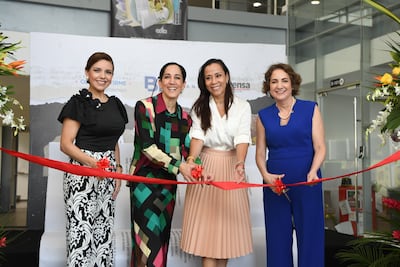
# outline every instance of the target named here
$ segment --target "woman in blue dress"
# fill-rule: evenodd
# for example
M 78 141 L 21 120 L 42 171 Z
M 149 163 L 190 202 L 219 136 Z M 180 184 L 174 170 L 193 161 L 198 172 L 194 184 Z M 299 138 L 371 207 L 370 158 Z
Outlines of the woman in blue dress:
M 321 177 L 320 167 L 324 160 L 326 152 L 323 123 L 320 111 L 315 102 L 297 99 L 301 82 L 301 77 L 287 64 L 280 63 L 270 66 L 265 75 L 263 92 L 272 96 L 276 103 L 259 111 L 257 122 L 256 157 L 256 162 L 265 184 L 274 184 L 277 179 L 282 179 L 283 184 L 291 184 L 301 182 L 314 182 Z M 272 187 L 263 188 L 265 225 L 266 231 L 267 267 L 293 267 L 292 247 L 293 239 L 293 229 L 296 233 L 297 241 L 298 267 L 324 267 L 324 225 L 322 187 L 321 183 L 290 187 L 285 196 Z

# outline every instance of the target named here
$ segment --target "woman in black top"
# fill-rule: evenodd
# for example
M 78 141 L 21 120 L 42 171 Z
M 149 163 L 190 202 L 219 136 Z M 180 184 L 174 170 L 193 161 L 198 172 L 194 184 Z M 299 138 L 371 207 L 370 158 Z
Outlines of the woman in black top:
M 60 147 L 63 152 L 70 157 L 70 163 L 97 168 L 100 160 L 109 160 L 110 171 L 122 172 L 119 153 L 118 140 L 125 130 L 125 125 L 128 121 L 126 110 L 122 103 L 117 97 L 105 95 L 105 90 L 111 84 L 114 68 L 112 59 L 107 53 L 97 52 L 90 56 L 85 67 L 85 71 L 89 88 L 81 90 L 66 103 L 57 119 L 63 124 L 61 136 Z M 115 208 L 115 200 L 120 189 L 121 181 L 113 178 L 103 178 L 65 173 L 64 178 L 64 195 L 67 217 L 67 266 L 113 266 L 114 260 L 112 238 Z

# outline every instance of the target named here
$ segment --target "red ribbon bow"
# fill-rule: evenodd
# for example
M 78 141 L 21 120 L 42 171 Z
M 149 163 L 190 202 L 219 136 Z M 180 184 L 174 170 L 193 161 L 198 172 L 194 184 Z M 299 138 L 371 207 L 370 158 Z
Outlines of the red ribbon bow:
M 97 168 L 104 170 L 108 170 L 110 166 L 110 162 L 108 158 L 103 158 L 98 161 L 97 162 Z
M 191 172 L 191 174 L 195 179 L 199 180 L 201 178 L 202 174 L 203 167 L 200 165 L 195 165 L 197 166 L 193 168 Z
M 274 183 L 275 191 L 278 195 L 281 195 L 282 193 L 286 193 L 287 189 L 286 185 L 283 183 L 281 179 L 276 179 Z

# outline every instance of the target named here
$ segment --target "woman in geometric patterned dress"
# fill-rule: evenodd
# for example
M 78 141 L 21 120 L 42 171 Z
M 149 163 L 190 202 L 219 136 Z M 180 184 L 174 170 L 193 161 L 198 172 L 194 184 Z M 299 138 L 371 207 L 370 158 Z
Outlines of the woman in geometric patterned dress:
M 130 173 L 150 179 L 157 178 L 175 181 L 179 172 L 187 179 L 191 178 L 191 172 L 192 166 L 182 161 L 182 157 L 187 158 L 189 147 L 189 129 L 191 125 L 191 120 L 187 113 L 177 102 L 179 96 L 185 87 L 186 71 L 182 66 L 173 62 L 164 65 L 161 69 L 158 80 L 158 84 L 161 91 L 158 95 L 140 100 L 135 105 L 135 126 L 134 153 Z M 131 200 L 132 251 L 131 266 L 136 267 L 142 266 L 153 267 L 166 267 L 171 225 L 175 204 L 177 184 L 161 184 L 129 183 Z
M 89 88 L 81 90 L 66 103 L 57 119 L 63 124 L 60 143 L 60 149 L 70 157 L 70 163 L 97 168 L 99 161 L 106 158 L 109 162 L 109 171 L 121 172 L 120 158 L 118 140 L 124 131 L 128 120 L 125 108 L 121 101 L 116 97 L 105 94 L 106 88 L 111 84 L 114 68 L 112 59 L 107 53 L 97 52 L 89 57 L 85 70 Z M 114 221 L 115 201 L 120 188 L 120 180 L 111 178 L 102 178 L 91 176 L 82 176 L 69 173 L 64 173 L 64 198 L 67 216 L 66 234 L 67 248 L 67 266 L 99 266 L 109 267 L 114 265 L 114 246 L 112 241 Z

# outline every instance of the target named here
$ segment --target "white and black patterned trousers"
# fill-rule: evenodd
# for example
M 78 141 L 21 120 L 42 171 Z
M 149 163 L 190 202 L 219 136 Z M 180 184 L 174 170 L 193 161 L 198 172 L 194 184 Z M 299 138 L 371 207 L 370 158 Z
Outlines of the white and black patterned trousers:
M 113 244 L 115 204 L 112 195 L 115 187 L 115 183 L 114 179 L 110 178 L 99 179 L 92 176 L 80 176 L 68 173 L 64 173 L 64 197 L 67 219 L 66 231 L 67 249 L 67 267 L 108 267 L 113 266 L 114 260 L 114 244 Z M 112 166 L 115 166 L 115 160 L 114 151 L 100 152 L 93 152 L 84 150 L 84 152 L 97 159 L 108 158 Z M 81 165 L 79 162 L 72 160 L 71 163 Z

